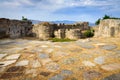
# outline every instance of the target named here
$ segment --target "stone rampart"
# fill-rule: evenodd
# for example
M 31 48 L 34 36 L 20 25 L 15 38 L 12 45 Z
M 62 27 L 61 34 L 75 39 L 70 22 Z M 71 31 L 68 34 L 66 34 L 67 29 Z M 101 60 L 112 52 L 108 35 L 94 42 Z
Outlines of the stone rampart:
M 0 18 L 0 38 L 6 37 L 13 38 L 17 38 L 21 37 L 28 36 L 31 34 L 32 34 L 32 22 L 28 21 L 13 20 L 6 19 L 4 18 Z

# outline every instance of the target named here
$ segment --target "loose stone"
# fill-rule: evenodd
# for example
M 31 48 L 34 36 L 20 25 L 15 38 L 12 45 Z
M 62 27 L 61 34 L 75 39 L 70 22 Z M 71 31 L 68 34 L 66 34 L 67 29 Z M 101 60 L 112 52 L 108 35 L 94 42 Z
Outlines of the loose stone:
M 47 59 L 41 59 L 42 66 L 43 65 L 44 65 L 50 62 L 51 62 L 53 61 L 49 58 L 45 58 Z
M 95 64 L 89 61 L 84 61 L 82 62 L 85 66 L 94 67 L 95 65 Z
M 41 65 L 39 61 L 37 60 L 33 60 L 31 63 L 32 68 L 36 68 L 41 67 Z
M 94 78 L 97 78 L 101 76 L 102 74 L 98 72 L 94 71 L 87 71 L 83 73 L 84 80 L 94 80 Z
M 69 64 L 72 64 L 76 61 L 78 60 L 75 58 L 69 58 L 64 60 L 63 59 L 63 64 L 67 64 L 65 65 Z
M 118 54 L 120 54 L 120 50 L 118 50 L 114 51 Z
M 0 54 L 0 59 L 1 59 L 8 54 Z
M 27 74 L 31 74 L 32 73 L 36 74 L 37 70 L 35 69 L 27 69 L 25 73 Z
M 18 59 L 20 56 L 20 54 L 13 54 L 7 57 L 5 58 L 8 59 Z
M 16 62 L 16 60 L 11 60 L 7 61 L 4 61 L 0 62 L 0 67 L 2 67 L 7 66 Z
M 68 76 L 73 74 L 73 72 L 69 70 L 62 70 L 61 73 L 63 75 Z
M 82 48 L 89 49 L 95 48 L 94 47 L 94 46 L 88 43 L 80 42 L 76 45 L 80 45 Z
M 46 68 L 49 72 L 50 71 L 54 72 L 60 69 L 59 65 L 57 63 L 51 62 L 53 63 L 46 64 Z
M 49 79 L 50 80 L 64 80 L 65 77 L 63 75 L 59 74 L 58 74 L 54 76 Z
M 44 53 L 40 53 L 42 54 L 39 54 L 39 57 L 42 59 L 49 58 L 49 55 Z
M 100 47 L 103 49 L 108 50 L 112 50 L 117 48 L 117 46 L 115 45 L 105 45 Z
M 24 66 L 28 65 L 29 61 L 27 60 L 23 60 L 18 62 L 17 61 L 16 66 Z
M 114 74 L 104 78 L 104 79 L 101 80 L 120 80 L 120 73 L 116 74 Z
M 102 69 L 107 71 L 111 71 L 120 69 L 120 64 L 118 63 L 111 63 L 113 64 L 108 64 L 101 66 Z
M 63 52 L 59 51 L 57 52 L 52 56 L 55 57 L 61 57 L 68 56 L 70 54 Z
M 96 58 L 95 57 L 94 62 L 101 65 L 102 63 L 103 65 L 105 61 L 105 57 L 104 56 L 100 56 Z

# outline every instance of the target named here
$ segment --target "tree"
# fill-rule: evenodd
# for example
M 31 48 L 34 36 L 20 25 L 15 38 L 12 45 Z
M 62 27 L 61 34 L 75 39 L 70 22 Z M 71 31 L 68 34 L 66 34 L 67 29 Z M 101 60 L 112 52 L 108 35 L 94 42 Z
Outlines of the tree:
M 99 25 L 100 21 L 101 20 L 108 19 L 120 19 L 120 18 L 115 17 L 111 17 L 111 16 L 105 14 L 103 18 L 101 19 L 100 18 L 94 23 L 97 25 Z
M 29 20 L 23 16 L 22 15 L 22 20 L 25 21 Z
M 99 25 L 101 19 L 100 18 L 94 23 L 97 25 Z
M 110 19 L 111 17 L 105 14 L 103 18 L 103 20 L 106 19 Z

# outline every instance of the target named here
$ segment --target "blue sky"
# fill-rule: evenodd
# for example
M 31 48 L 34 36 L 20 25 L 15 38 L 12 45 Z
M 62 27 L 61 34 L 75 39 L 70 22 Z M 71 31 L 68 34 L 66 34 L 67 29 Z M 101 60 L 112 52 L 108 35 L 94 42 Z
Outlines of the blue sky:
M 120 17 L 120 0 L 0 0 L 0 18 L 20 19 L 21 19 L 22 15 L 23 16 L 27 17 L 29 19 L 45 21 L 65 20 L 80 21 L 85 21 L 94 22 L 99 18 L 103 17 L 106 14 L 115 17 Z

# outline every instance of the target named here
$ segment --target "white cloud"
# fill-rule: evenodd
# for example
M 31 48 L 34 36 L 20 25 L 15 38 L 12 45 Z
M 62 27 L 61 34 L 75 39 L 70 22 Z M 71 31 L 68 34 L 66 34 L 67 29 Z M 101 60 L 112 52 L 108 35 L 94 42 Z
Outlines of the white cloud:
M 110 7 L 111 5 L 114 9 L 115 7 L 113 6 L 116 6 L 120 4 L 120 1 L 118 0 L 113 0 L 115 1 L 111 0 L 42 0 L 42 1 L 35 3 L 33 3 L 37 6 L 35 7 L 43 10 L 47 10 L 51 12 L 52 11 L 53 11 L 64 8 L 69 7 L 83 7 L 81 6 L 90 7 L 99 7 L 99 8 L 103 9 L 104 6 L 104 9 Z
M 12 7 L 12 8 L 16 7 L 29 6 L 35 6 L 33 7 L 41 10 L 47 10 L 51 12 L 52 11 L 54 11 L 62 8 L 71 7 L 79 7 L 84 6 L 88 7 L 92 6 L 95 7 L 96 6 L 101 7 L 102 10 L 104 6 L 104 9 L 109 6 L 116 6 L 120 4 L 120 0 L 113 0 L 115 1 L 111 0 L 36 0 L 38 1 L 34 0 L 7 0 L 9 1 L 5 0 L 4 2 L 0 3 L 0 5 L 2 5 L 4 7 L 8 6 L 6 7 Z M 117 8 L 115 7 L 114 7 L 112 8 Z
M 13 0 L 9 1 L 5 1 L 2 3 L 1 4 L 2 6 L 9 7 L 9 8 L 12 7 L 13 8 L 22 6 L 27 5 L 31 6 L 34 5 L 30 0 Z
M 84 20 L 88 18 L 92 18 L 91 19 L 93 18 L 89 16 L 92 16 L 92 12 L 90 15 L 90 13 L 86 13 L 86 12 L 82 14 L 78 11 L 81 14 L 77 15 L 78 14 L 70 16 L 69 13 L 58 14 L 54 12 L 61 12 L 59 11 L 65 8 L 70 8 L 69 10 L 73 8 L 73 10 L 76 6 L 77 8 L 80 7 L 93 7 L 99 10 L 99 9 L 101 9 L 100 11 L 104 12 L 105 14 L 108 10 L 109 13 L 114 13 L 114 11 L 118 12 L 119 14 L 120 10 L 119 8 L 120 6 L 120 0 L 1 0 L 0 3 L 0 8 L 1 12 L 0 17 L 3 16 L 1 17 L 8 16 L 6 17 L 12 16 L 10 17 L 15 17 L 15 18 L 19 16 L 21 17 L 22 15 L 30 18 L 34 18 L 46 20 L 54 19 L 58 20 L 56 19 L 81 19 L 83 18 Z M 82 8 L 79 9 L 83 9 L 84 12 L 84 9 Z M 94 10 L 93 13 L 95 13 Z M 101 13 L 96 13 L 99 14 Z

